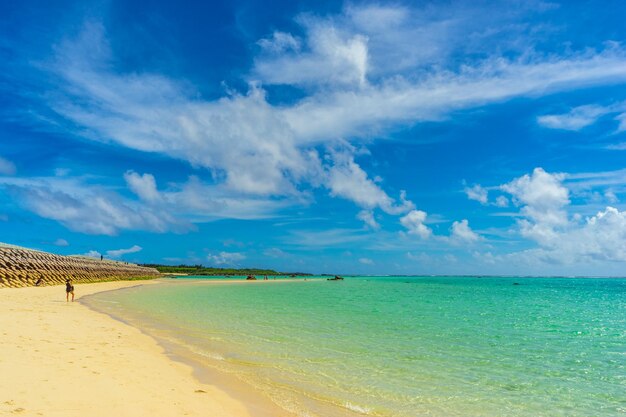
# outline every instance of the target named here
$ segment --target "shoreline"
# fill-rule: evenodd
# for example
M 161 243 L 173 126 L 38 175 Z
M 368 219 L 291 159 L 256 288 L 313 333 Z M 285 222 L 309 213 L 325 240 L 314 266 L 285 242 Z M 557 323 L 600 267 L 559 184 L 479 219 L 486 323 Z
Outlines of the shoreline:
M 28 416 L 129 416 L 143 415 L 168 416 L 177 415 L 200 416 L 212 415 L 240 417 L 285 416 L 289 414 L 255 392 L 246 391 L 243 383 L 230 383 L 221 375 L 203 372 L 183 360 L 156 339 L 134 326 L 80 302 L 81 298 L 100 292 L 146 285 L 159 285 L 158 281 L 117 281 L 78 285 L 76 301 L 66 303 L 63 286 L 29 287 L 0 290 L 0 352 L 0 375 L 0 414 L 11 413 Z

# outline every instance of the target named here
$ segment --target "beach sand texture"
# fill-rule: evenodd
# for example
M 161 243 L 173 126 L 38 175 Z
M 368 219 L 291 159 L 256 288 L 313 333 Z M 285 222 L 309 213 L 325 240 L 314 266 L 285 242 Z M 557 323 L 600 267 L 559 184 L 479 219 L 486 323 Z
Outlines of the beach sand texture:
M 0 289 L 0 415 L 45 416 L 108 416 L 226 416 L 279 415 L 254 409 L 254 405 L 233 397 L 215 386 L 200 382 L 195 378 L 191 367 L 170 359 L 156 341 L 133 327 L 91 310 L 77 302 L 66 302 L 63 286 Z M 137 283 L 119 281 L 77 286 L 77 296 L 136 285 Z
M 42 285 L 56 285 L 64 283 L 66 278 L 71 278 L 74 283 L 93 282 L 108 280 L 126 279 L 136 277 L 156 277 L 161 276 L 156 269 L 143 267 L 128 263 L 77 256 L 63 256 L 29 249 L 0 245 L 0 287 L 18 287 L 33 286 L 40 276 L 43 280 Z

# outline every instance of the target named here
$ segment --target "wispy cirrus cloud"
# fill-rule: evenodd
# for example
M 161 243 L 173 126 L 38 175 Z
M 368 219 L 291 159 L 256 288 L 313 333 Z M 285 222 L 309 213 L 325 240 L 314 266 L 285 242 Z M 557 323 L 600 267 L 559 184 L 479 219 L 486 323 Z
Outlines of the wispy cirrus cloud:
M 498 9 L 489 15 L 469 6 L 451 16 L 449 7 L 412 8 L 407 6 L 351 5 L 335 16 L 299 15 L 296 20 L 302 30 L 297 34 L 277 30 L 258 42 L 261 52 L 255 56 L 247 78 L 250 87 L 245 92 L 229 91 L 218 99 L 204 99 L 189 83 L 158 73 L 121 71 L 115 67 L 115 53 L 108 41 L 105 27 L 99 22 L 88 22 L 78 36 L 59 42 L 54 58 L 39 67 L 57 81 L 52 91 L 44 96 L 47 104 L 62 119 L 75 126 L 74 135 L 185 161 L 193 168 L 211 174 L 209 185 L 192 176 L 187 182 L 159 190 L 155 176 L 127 171 L 126 182 L 142 203 L 120 201 L 131 210 L 113 223 L 90 225 L 87 218 L 76 213 L 99 209 L 57 193 L 54 198 L 41 190 L 30 189 L 30 209 L 78 230 L 110 234 L 124 229 L 165 230 L 177 223 L 166 217 L 183 212 L 186 222 L 225 217 L 228 210 L 245 218 L 267 217 L 291 205 L 311 202 L 311 189 L 323 189 L 330 195 L 351 201 L 371 216 L 361 219 L 374 228 L 374 210 L 397 216 L 420 212 L 403 192 L 394 200 L 359 164 L 355 149 L 350 144 L 386 135 L 392 129 L 421 122 L 443 120 L 453 113 L 520 97 L 535 97 L 583 87 L 626 82 L 626 51 L 615 43 L 599 49 L 544 53 L 530 51 L 523 26 L 505 24 L 542 11 L 539 1 L 508 11 Z M 292 103 L 275 105 L 268 99 L 266 88 L 279 84 L 301 89 L 302 95 Z M 410 230 L 425 236 L 423 224 L 416 218 L 402 217 Z M 63 216 L 44 210 L 42 200 L 54 201 Z M 184 201 L 183 209 L 174 209 L 173 200 Z M 140 213 L 139 206 L 147 207 L 150 219 Z M 524 45 L 515 40 L 525 38 Z
M 626 130 L 626 123 L 623 122 L 626 118 L 626 103 L 614 103 L 614 104 L 603 106 L 595 104 L 579 106 L 573 108 L 569 111 L 565 113 L 539 116 L 537 120 L 540 125 L 548 128 L 574 131 L 578 131 L 597 122 L 601 118 L 606 115 L 613 114 L 618 114 L 614 117 L 619 123 L 616 133 Z
M 106 251 L 107 256 L 113 258 L 118 258 L 128 254 L 136 253 L 142 251 L 143 249 L 141 246 L 137 245 L 133 245 L 132 247 L 124 249 L 110 250 Z
M 237 252 L 230 252 L 220 251 L 222 252 L 207 255 L 207 260 L 212 263 L 216 265 L 226 265 L 237 266 L 240 261 L 241 261 L 247 258 L 244 254 Z
M 169 213 L 143 206 L 101 186 L 90 185 L 79 179 L 68 179 L 51 177 L 26 179 L 10 178 L 0 179 L 0 189 L 15 197 L 21 206 L 44 218 L 57 221 L 72 230 L 90 234 L 115 235 L 121 230 L 143 230 L 161 233 L 168 231 L 186 231 L 193 227 L 189 222 L 176 218 Z

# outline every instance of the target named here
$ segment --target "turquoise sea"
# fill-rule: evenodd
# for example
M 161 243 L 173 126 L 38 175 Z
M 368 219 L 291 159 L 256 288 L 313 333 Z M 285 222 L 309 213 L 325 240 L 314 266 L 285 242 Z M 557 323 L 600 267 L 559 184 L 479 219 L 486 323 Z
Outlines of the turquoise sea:
M 322 279 L 293 282 L 262 281 L 231 284 L 195 279 L 166 280 L 161 284 L 97 294 L 86 301 L 89 305 L 137 326 L 189 355 L 196 363 L 226 372 L 258 388 L 282 407 L 303 416 L 534 416 L 626 416 L 626 279 L 447 277 L 347 277 L 344 281 L 332 282 Z

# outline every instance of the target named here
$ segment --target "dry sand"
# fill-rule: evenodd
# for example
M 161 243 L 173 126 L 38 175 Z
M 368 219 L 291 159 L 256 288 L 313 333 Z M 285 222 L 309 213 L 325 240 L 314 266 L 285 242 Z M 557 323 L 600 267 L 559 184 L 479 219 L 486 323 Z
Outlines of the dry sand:
M 269 415 L 278 416 L 276 410 L 237 399 L 216 386 L 199 382 L 194 376 L 191 366 L 170 359 L 156 341 L 139 330 L 103 314 L 91 310 L 79 302 L 80 297 L 97 292 L 138 285 L 138 282 L 110 282 L 76 286 L 76 302 L 66 303 L 64 286 L 0 289 L 0 415 L 84 417 L 161 416 L 204 416 L 229 417 Z

